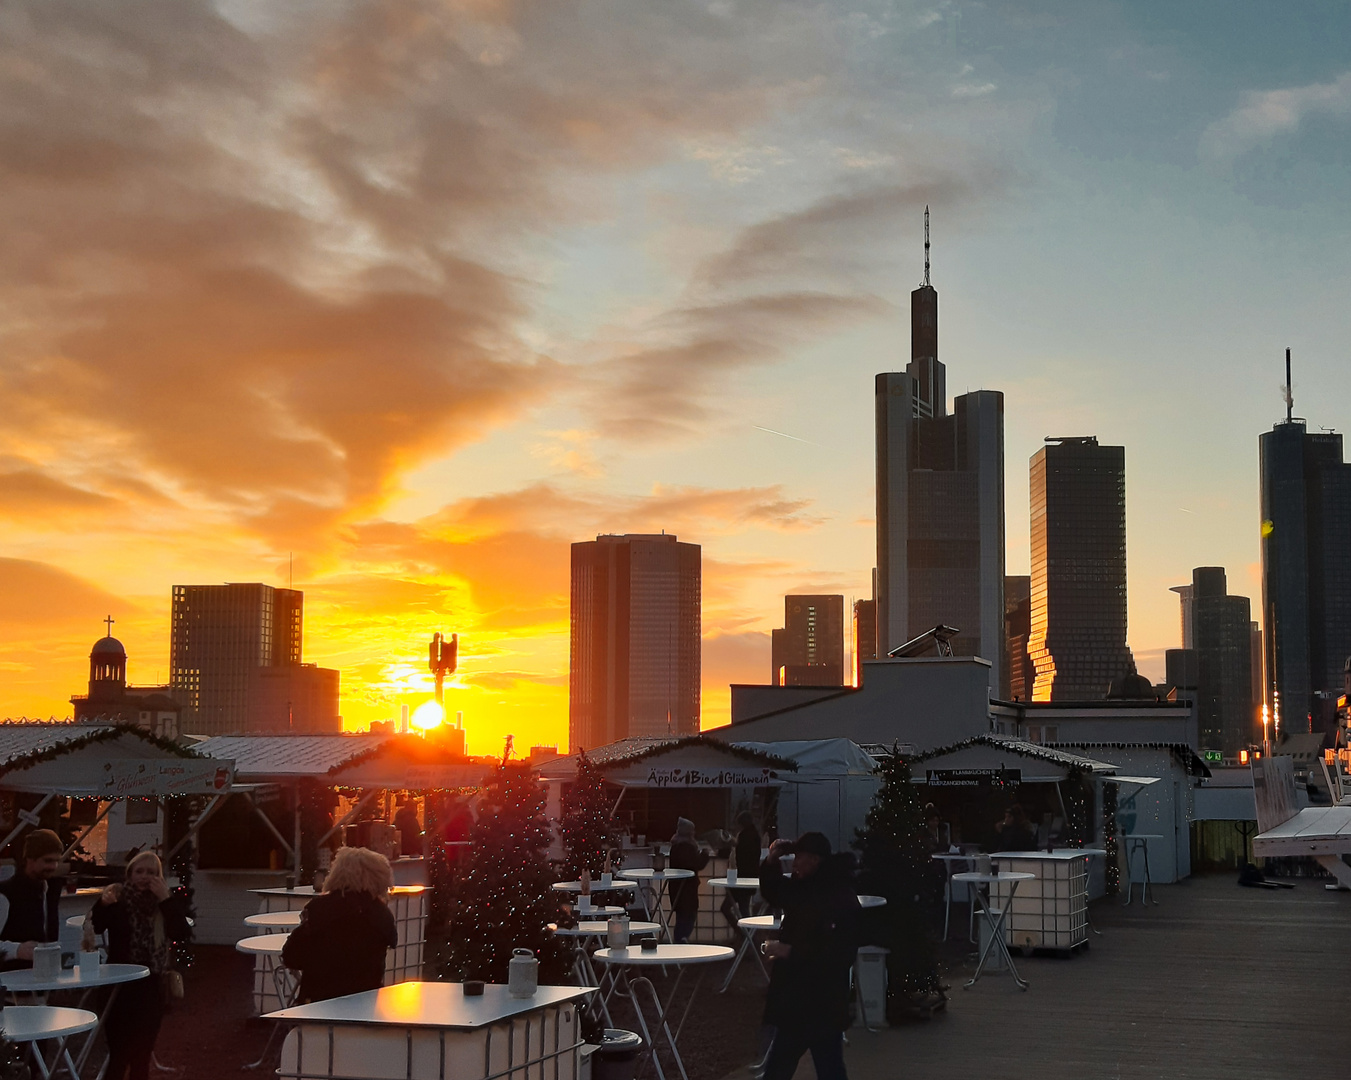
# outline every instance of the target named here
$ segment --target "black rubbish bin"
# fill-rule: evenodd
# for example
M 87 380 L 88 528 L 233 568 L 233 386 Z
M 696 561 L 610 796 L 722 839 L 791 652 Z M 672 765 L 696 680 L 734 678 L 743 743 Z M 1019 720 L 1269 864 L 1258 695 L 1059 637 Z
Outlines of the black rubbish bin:
M 629 1030 L 606 1028 L 602 1043 L 592 1056 L 592 1080 L 634 1080 L 637 1067 L 637 1060 L 644 1048 L 643 1039 L 636 1033 Z

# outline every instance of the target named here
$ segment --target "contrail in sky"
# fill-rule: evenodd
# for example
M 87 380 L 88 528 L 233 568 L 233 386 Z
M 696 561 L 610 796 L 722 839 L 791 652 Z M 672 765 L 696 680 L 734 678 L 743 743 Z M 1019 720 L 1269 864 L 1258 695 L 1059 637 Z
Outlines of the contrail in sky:
M 804 439 L 773 429 L 756 425 L 752 425 L 755 429 L 780 436 L 791 440 L 813 445 L 820 445 L 809 440 Z

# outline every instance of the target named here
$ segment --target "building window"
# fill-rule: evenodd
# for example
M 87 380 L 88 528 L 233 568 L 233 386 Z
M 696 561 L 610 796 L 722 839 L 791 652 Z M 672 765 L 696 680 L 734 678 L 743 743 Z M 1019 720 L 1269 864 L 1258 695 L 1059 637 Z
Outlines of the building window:
M 143 799 L 133 798 L 126 801 L 126 824 L 135 825 L 156 824 L 158 820 L 159 802 L 155 799 Z

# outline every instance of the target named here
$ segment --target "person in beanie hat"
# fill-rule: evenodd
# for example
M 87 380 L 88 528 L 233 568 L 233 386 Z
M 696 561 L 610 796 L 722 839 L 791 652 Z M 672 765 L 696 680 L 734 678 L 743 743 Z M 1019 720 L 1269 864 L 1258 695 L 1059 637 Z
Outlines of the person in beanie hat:
M 694 823 L 688 819 L 682 817 L 677 820 L 676 833 L 672 836 L 669 863 L 670 868 L 694 871 L 694 877 L 675 880 L 670 883 L 670 893 L 672 909 L 675 914 L 674 939 L 677 944 L 687 943 L 695 925 L 698 909 L 699 881 L 699 871 L 705 868 L 709 860 L 709 852 L 701 850 L 697 842 Z
M 60 934 L 59 901 L 65 880 L 57 877 L 64 847 L 56 832 L 38 828 L 24 838 L 22 863 L 16 875 L 0 884 L 0 971 L 31 967 L 34 947 L 40 943 L 59 941 Z
M 784 912 L 778 940 L 764 942 L 762 953 L 773 961 L 764 1022 L 775 1029 L 774 1041 L 765 1065 L 764 1080 L 791 1080 L 803 1053 L 810 1051 L 818 1080 L 844 1080 L 843 1031 L 849 1026 L 850 972 L 859 942 L 859 905 L 852 878 L 852 857 L 833 854 L 828 837 L 818 832 L 806 832 L 794 843 L 777 839 L 759 870 L 760 893 L 768 904 Z M 791 877 L 784 875 L 779 859 L 788 853 L 794 856 Z

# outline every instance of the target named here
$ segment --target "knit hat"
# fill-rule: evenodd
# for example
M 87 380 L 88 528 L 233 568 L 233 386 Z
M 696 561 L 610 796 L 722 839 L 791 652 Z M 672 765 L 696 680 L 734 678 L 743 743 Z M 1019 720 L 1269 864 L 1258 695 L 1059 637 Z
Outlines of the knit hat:
M 693 837 L 695 833 L 695 826 L 692 820 L 682 817 L 678 817 L 675 836 Z
M 47 829 L 37 829 L 28 834 L 24 839 L 23 848 L 23 855 L 25 860 L 36 860 L 52 854 L 61 854 L 64 850 L 64 846 L 56 833 Z
M 819 832 L 806 832 L 793 845 L 794 854 L 807 854 L 816 855 L 824 859 L 831 857 L 832 851 L 829 839 L 823 834 Z

